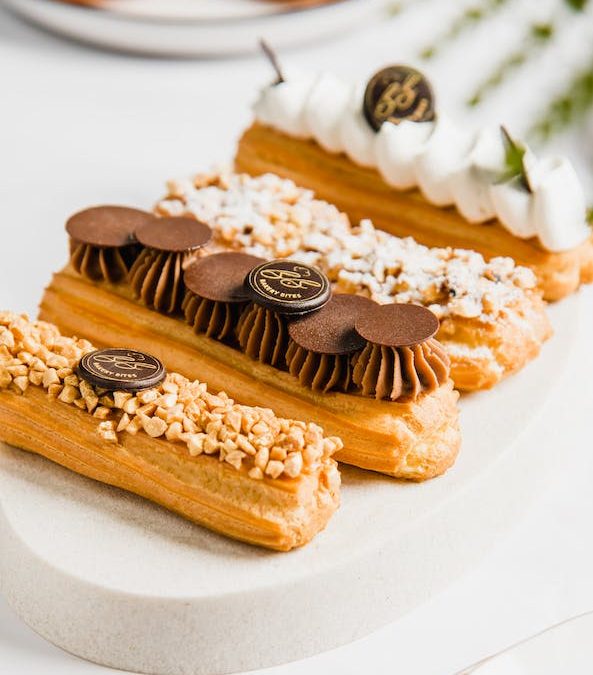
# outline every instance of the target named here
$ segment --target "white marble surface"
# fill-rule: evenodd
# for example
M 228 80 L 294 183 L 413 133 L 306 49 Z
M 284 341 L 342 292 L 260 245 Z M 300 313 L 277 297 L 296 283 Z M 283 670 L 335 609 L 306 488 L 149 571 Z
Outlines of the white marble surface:
M 163 178 L 185 174 L 231 155 L 234 139 L 249 119 L 248 106 L 255 84 L 268 76 L 264 66 L 255 59 L 203 63 L 145 60 L 98 52 L 63 42 L 21 24 L 0 9 L 0 74 L 4 92 L 0 123 L 0 196 L 3 207 L 0 306 L 25 309 L 33 313 L 43 285 L 64 257 L 64 241 L 58 236 L 65 217 L 76 208 L 107 201 L 147 205 L 162 193 Z M 494 543 L 493 551 L 469 574 L 402 619 L 353 644 L 304 661 L 268 671 L 278 675 L 305 673 L 392 673 L 394 668 L 409 675 L 452 673 L 463 666 L 567 616 L 593 607 L 591 519 L 593 510 L 590 426 L 586 423 L 593 411 L 593 356 L 583 352 L 581 374 L 573 383 L 581 395 L 581 407 L 548 411 L 541 431 L 564 457 L 556 481 L 508 536 Z M 0 663 L 12 675 L 35 673 L 68 675 L 107 671 L 64 654 L 27 630 L 0 600 Z M 394 27 L 384 25 L 302 52 L 294 52 L 289 58 L 311 66 L 322 64 L 345 73 L 364 74 L 379 63 L 404 57 L 406 45 L 393 41 Z M 447 71 L 447 59 L 430 66 L 443 100 L 455 107 L 457 79 L 450 89 L 442 85 Z M 504 109 L 502 92 L 488 109 L 499 112 Z M 365 58 L 348 59 L 355 53 Z

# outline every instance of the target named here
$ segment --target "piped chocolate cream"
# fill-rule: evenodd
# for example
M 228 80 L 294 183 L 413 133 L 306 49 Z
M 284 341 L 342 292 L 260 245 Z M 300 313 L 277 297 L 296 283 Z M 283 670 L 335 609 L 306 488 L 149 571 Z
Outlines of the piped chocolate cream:
M 79 274 L 92 281 L 106 281 L 110 283 L 118 283 L 125 279 L 138 253 L 135 236 L 135 231 L 144 224 L 154 221 L 155 217 L 150 213 L 137 209 L 119 206 L 98 206 L 83 210 L 70 217 L 66 224 L 66 230 L 70 238 L 70 260 L 73 267 Z
M 82 244 L 92 250 L 96 262 L 90 262 L 91 252 L 74 259 L 81 274 L 98 281 L 128 280 L 137 298 L 160 313 L 175 313 L 181 310 L 194 331 L 239 348 L 251 358 L 289 372 L 303 386 L 321 392 L 343 392 L 402 402 L 415 399 L 424 392 L 432 392 L 449 379 L 449 359 L 443 348 L 434 338 L 439 326 L 437 316 L 422 306 L 403 304 L 380 305 L 367 298 L 351 294 L 332 295 L 329 279 L 317 268 L 289 259 L 263 261 L 258 257 L 238 252 L 209 253 L 201 250 L 210 240 L 211 230 L 206 224 L 186 217 L 158 218 L 144 212 L 122 207 L 97 207 L 75 215 L 68 222 L 67 228 L 75 247 Z M 98 354 L 95 376 L 105 377 L 113 364 L 127 362 L 129 355 Z M 122 251 L 130 247 L 141 248 L 127 276 L 120 276 L 127 267 Z M 121 260 L 113 267 L 105 252 L 113 249 L 121 252 Z
M 197 258 L 199 249 L 208 243 L 212 234 L 210 228 L 205 224 L 192 218 L 178 217 L 155 218 L 153 222 L 147 223 L 136 230 L 136 239 L 144 247 L 131 269 L 129 275 L 130 283 L 135 294 L 144 304 L 163 313 L 174 314 L 180 312 L 185 290 L 183 279 L 184 272 Z
M 290 341 L 286 355 L 286 361 L 290 374 L 298 378 L 301 385 L 323 392 L 334 391 L 348 392 L 352 385 L 352 355 L 365 347 L 367 341 L 355 331 L 355 322 L 361 314 L 376 306 L 375 302 L 365 297 L 347 294 L 336 294 L 321 310 L 289 323 Z
M 196 333 L 201 333 L 218 340 L 224 340 L 233 336 L 242 310 L 249 300 L 244 281 L 250 270 L 265 261 L 259 257 L 237 252 L 224 252 L 207 256 L 192 263 L 185 271 L 184 280 L 186 290 L 182 308 L 186 320 Z
M 421 393 L 434 391 L 448 379 L 450 366 L 449 358 L 442 346 L 434 337 L 439 327 L 438 319 L 427 309 L 418 305 L 392 304 L 377 306 L 359 316 L 355 324 L 356 331 L 367 340 L 367 345 L 353 360 L 352 379 L 363 395 L 400 402 L 415 400 Z
M 285 367 L 285 357 L 288 346 L 288 318 L 301 316 L 320 309 L 328 302 L 331 296 L 330 283 L 326 276 L 315 268 L 292 260 L 274 260 L 260 264 L 248 273 L 245 280 L 245 289 L 252 302 L 243 311 L 237 327 L 237 338 L 242 350 L 253 359 L 281 368 Z

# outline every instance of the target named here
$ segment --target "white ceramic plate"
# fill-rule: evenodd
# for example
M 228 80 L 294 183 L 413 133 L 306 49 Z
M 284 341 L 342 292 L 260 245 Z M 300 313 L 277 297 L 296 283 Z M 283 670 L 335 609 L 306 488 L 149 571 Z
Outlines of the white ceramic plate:
M 218 56 L 248 53 L 257 49 L 259 39 L 264 38 L 278 48 L 289 47 L 335 35 L 347 30 L 369 18 L 384 4 L 384 0 L 341 0 L 307 8 L 295 9 L 288 3 L 275 3 L 259 0 L 113 0 L 100 9 L 71 5 L 51 0 L 4 0 L 5 4 L 26 19 L 61 35 L 98 46 L 123 51 L 164 56 Z
M 234 542 L 193 525 L 137 497 L 78 476 L 43 459 L 0 445 L 0 572 L 3 593 L 20 616 L 41 635 L 79 656 L 121 669 L 168 675 L 209 675 L 248 670 L 297 659 L 354 640 L 413 608 L 475 563 L 518 516 L 562 456 L 545 420 L 564 426 L 575 407 L 561 408 L 570 388 L 563 384 L 576 371 L 580 351 L 587 348 L 587 337 L 580 328 L 580 314 L 588 311 L 585 297 L 574 296 L 550 308 L 556 334 L 538 359 L 491 391 L 465 396 L 462 402 L 463 449 L 456 465 L 442 477 L 423 484 L 408 484 L 347 467 L 343 472 L 342 506 L 325 531 L 306 547 L 288 554 L 272 553 Z

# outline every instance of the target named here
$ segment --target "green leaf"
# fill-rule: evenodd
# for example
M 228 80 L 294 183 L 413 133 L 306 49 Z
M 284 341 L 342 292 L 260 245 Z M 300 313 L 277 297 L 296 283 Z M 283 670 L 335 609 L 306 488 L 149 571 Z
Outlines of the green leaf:
M 534 24 L 531 28 L 531 34 L 533 38 L 537 41 L 544 42 L 548 40 L 553 36 L 554 32 L 554 28 L 552 24 Z
M 530 184 L 528 174 L 525 166 L 524 159 L 526 151 L 525 145 L 513 139 L 505 127 L 501 125 L 501 130 L 503 141 L 505 148 L 505 171 L 501 178 L 501 182 L 506 182 L 515 178 L 519 178 L 524 188 L 530 193 L 533 191 Z
M 436 38 L 435 42 L 431 45 L 426 45 L 419 53 L 420 58 L 428 60 L 434 57 L 443 47 L 452 42 L 464 32 L 478 24 L 502 8 L 510 0 L 475 0 L 474 4 L 466 8 L 456 17 L 452 21 L 442 34 Z
M 534 124 L 530 130 L 529 137 L 537 141 L 545 141 L 555 134 L 563 131 L 584 118 L 593 105 L 593 68 L 589 68 L 575 75 L 573 79 L 567 85 L 564 91 L 552 100 L 542 115 Z
M 565 0 L 565 2 L 569 7 L 575 11 L 584 11 L 585 8 L 587 4 L 588 0 Z
M 551 39 L 554 33 L 554 28 L 552 24 L 533 23 L 524 36 L 522 49 L 507 55 L 491 73 L 478 87 L 466 102 L 468 106 L 475 107 L 493 90 L 500 86 L 503 82 L 512 72 L 520 67 L 536 54 L 538 50 L 543 48 L 547 41 Z

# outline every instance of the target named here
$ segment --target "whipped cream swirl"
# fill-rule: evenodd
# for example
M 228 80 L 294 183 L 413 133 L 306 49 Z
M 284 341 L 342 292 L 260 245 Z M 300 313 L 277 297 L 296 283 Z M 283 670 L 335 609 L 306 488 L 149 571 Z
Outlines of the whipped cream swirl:
M 526 152 L 526 164 L 531 192 L 518 177 L 500 182 L 505 172 L 505 147 L 499 128 L 486 128 L 475 134 L 457 125 L 446 115 L 440 114 L 431 122 L 385 122 L 376 134 L 363 115 L 363 87 L 349 84 L 330 74 L 317 75 L 292 73 L 283 82 L 263 88 L 253 108 L 257 121 L 297 138 L 312 138 L 329 153 L 343 152 L 358 165 L 377 169 L 387 184 L 401 190 L 419 188 L 427 200 L 437 206 L 455 206 L 463 217 L 471 223 L 483 223 L 497 218 L 508 231 L 520 238 L 537 237 L 542 247 L 551 252 L 571 250 L 592 236 L 586 220 L 586 203 L 583 188 L 570 162 L 564 156 L 540 160 L 530 151 Z

